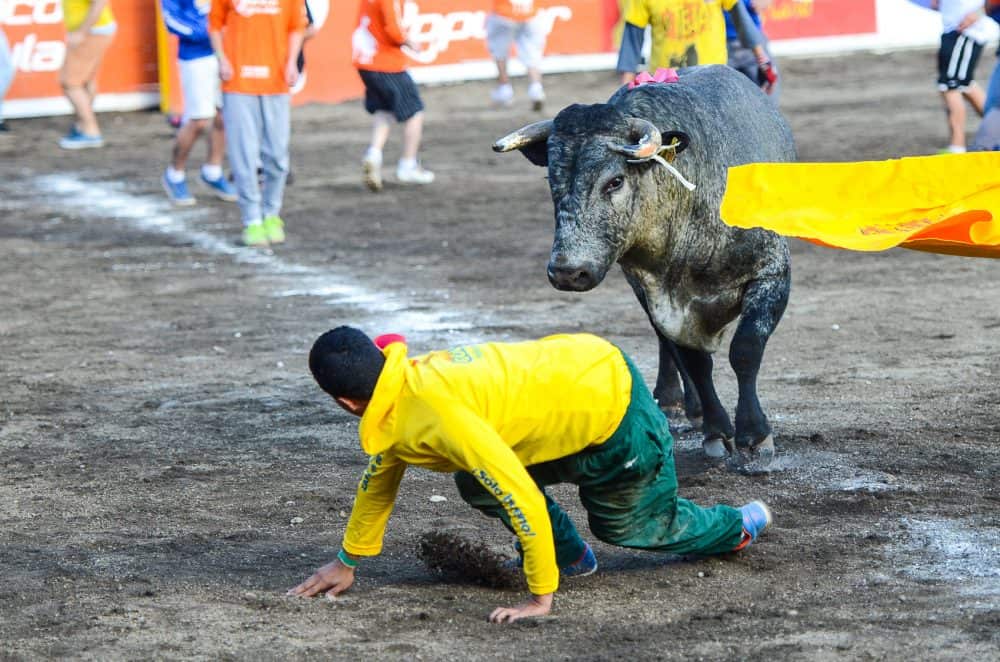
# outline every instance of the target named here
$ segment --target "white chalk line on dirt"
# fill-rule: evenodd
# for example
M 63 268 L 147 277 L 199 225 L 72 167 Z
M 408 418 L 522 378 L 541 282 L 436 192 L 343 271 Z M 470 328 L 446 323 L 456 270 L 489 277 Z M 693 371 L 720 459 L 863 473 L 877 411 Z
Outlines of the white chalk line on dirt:
M 353 277 L 342 272 L 298 264 L 289 261 L 270 251 L 236 245 L 211 233 L 193 228 L 187 223 L 186 218 L 205 214 L 203 210 L 178 211 L 161 199 L 124 192 L 117 185 L 83 180 L 68 174 L 49 174 L 32 179 L 34 186 L 44 193 L 49 204 L 58 204 L 74 215 L 103 220 L 110 219 L 122 221 L 141 231 L 165 234 L 182 240 L 207 253 L 231 258 L 238 263 L 253 264 L 265 272 L 283 279 L 294 279 L 294 285 L 274 292 L 270 296 L 305 296 L 323 298 L 329 305 L 359 307 L 367 315 L 375 316 L 384 329 L 409 333 L 466 331 L 476 327 L 467 319 L 476 318 L 482 320 L 482 313 L 473 314 L 450 307 L 445 313 L 426 312 L 414 309 L 430 305 L 422 303 L 412 291 L 406 300 L 399 295 L 373 291 L 356 282 Z

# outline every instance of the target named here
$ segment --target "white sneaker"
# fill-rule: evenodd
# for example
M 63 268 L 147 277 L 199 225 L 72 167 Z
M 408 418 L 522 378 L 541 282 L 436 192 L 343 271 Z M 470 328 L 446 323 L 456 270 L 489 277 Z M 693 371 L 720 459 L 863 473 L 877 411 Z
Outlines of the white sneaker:
M 383 187 L 381 169 L 382 165 L 381 160 L 370 156 L 366 155 L 362 162 L 363 176 L 363 180 L 366 185 L 371 191 L 376 192 L 381 191 Z
M 514 94 L 513 87 L 509 83 L 497 86 L 491 93 L 491 99 L 493 103 L 500 106 L 508 107 L 513 104 Z
M 532 109 L 536 111 L 542 110 L 546 98 L 543 86 L 540 82 L 532 82 L 528 89 L 528 96 L 532 103 Z
M 419 164 L 415 166 L 406 168 L 401 167 L 397 167 L 397 178 L 400 183 L 424 185 L 432 183 L 435 178 L 434 173 L 425 169 Z

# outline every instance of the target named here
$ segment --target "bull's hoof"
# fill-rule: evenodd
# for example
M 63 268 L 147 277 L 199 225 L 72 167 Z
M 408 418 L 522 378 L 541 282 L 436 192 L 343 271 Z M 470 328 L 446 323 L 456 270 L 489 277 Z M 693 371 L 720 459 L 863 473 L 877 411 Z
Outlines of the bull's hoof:
M 732 441 L 718 436 L 703 439 L 703 451 L 708 458 L 712 460 L 722 460 L 729 456 L 733 451 Z
M 773 461 L 775 454 L 775 447 L 773 435 L 769 434 L 766 438 L 750 448 L 740 448 L 731 457 L 730 461 L 737 470 L 745 472 L 766 471 Z
M 698 416 L 692 417 L 688 416 L 687 420 L 692 430 L 697 431 L 701 430 L 703 425 L 703 416 Z
M 670 404 L 664 404 L 658 402 L 660 409 L 667 418 L 671 434 L 678 435 L 690 432 L 696 429 L 689 423 L 682 405 L 678 403 Z

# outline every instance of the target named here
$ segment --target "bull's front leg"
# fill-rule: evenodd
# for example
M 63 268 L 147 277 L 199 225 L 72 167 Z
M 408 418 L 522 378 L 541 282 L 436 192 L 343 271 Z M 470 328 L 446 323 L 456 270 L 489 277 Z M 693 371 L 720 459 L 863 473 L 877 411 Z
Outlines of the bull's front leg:
M 734 429 L 728 414 L 718 398 L 712 377 L 713 363 L 712 355 L 707 352 L 676 345 L 678 355 L 696 389 L 701 402 L 703 414 L 703 450 L 708 457 L 716 459 L 724 458 L 731 452 Z
M 686 417 L 692 428 L 696 430 L 702 427 L 702 411 L 701 402 L 696 389 L 678 355 L 676 345 L 654 327 L 659 341 L 659 364 L 657 380 L 653 393 L 655 399 L 670 421 L 673 432 L 681 430 L 682 417 Z
M 771 427 L 761 407 L 757 393 L 757 378 L 767 340 L 779 322 L 787 304 L 790 286 L 790 277 L 786 274 L 784 278 L 756 281 L 749 284 L 744 294 L 741 316 L 730 346 L 729 359 L 737 378 L 739 394 L 736 412 L 736 445 L 745 460 L 756 459 L 764 463 L 770 462 L 774 453 L 774 444 Z

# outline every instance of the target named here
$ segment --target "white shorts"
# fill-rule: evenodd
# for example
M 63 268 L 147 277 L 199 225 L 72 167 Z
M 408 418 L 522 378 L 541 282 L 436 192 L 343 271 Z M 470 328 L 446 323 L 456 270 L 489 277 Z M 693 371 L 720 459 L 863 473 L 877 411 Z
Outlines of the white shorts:
M 536 68 L 540 66 L 546 42 L 547 34 L 542 23 L 537 16 L 527 22 L 518 22 L 507 19 L 491 13 L 486 19 L 487 47 L 493 59 L 508 59 L 512 44 L 516 43 L 518 59 L 528 68 Z
M 221 81 L 219 77 L 218 60 L 212 55 L 190 60 L 179 60 L 178 65 L 184 104 L 183 122 L 199 119 L 210 119 L 215 117 L 222 103 L 221 90 Z

